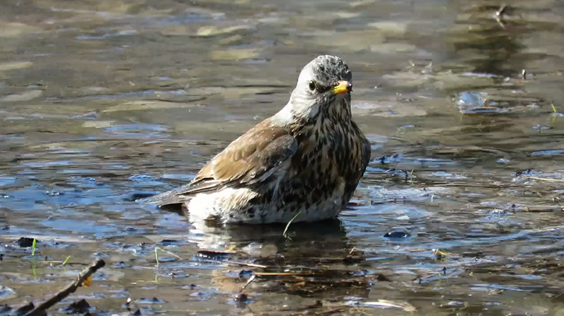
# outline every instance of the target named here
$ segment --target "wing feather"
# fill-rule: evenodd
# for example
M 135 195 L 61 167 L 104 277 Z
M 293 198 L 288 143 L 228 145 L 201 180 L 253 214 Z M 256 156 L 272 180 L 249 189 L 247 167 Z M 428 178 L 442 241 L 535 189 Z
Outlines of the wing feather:
M 229 186 L 252 185 L 267 181 L 270 175 L 279 170 L 280 166 L 297 152 L 298 145 L 297 141 L 291 134 L 290 130 L 286 128 L 272 125 L 266 120 L 235 140 L 227 147 L 208 162 L 190 183 L 174 190 L 162 193 L 147 200 L 150 202 L 160 204 L 176 204 L 185 201 L 187 196 L 198 193 L 214 191 Z

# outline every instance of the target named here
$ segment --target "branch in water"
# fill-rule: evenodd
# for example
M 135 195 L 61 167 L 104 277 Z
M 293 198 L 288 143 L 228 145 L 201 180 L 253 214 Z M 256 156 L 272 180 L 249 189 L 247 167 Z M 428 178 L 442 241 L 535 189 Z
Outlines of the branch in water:
M 106 265 L 104 261 L 100 259 L 94 262 L 88 267 L 81 272 L 76 280 L 60 291 L 54 296 L 48 300 L 39 305 L 35 308 L 29 312 L 23 316 L 38 316 L 45 315 L 46 310 L 64 299 L 69 295 L 75 292 L 77 288 L 82 286 L 82 283 L 98 270 Z

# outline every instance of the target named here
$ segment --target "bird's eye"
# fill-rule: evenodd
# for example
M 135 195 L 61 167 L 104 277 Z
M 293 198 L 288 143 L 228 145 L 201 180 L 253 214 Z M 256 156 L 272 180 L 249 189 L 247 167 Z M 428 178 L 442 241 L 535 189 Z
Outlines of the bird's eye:
M 316 89 L 316 82 L 314 80 L 310 80 L 309 83 L 309 88 L 312 92 L 313 91 Z

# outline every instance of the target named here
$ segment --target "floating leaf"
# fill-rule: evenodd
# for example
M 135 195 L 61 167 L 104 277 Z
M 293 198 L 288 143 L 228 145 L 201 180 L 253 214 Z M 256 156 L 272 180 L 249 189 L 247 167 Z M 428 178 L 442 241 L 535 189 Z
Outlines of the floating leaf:
M 82 282 L 82 286 L 85 287 L 90 287 L 92 284 L 92 276 L 90 276 Z

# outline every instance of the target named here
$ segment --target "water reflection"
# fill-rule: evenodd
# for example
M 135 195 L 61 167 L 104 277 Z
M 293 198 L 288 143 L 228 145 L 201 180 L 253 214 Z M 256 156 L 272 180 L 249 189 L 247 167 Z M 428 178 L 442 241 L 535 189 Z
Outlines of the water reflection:
M 492 6 L 485 6 L 471 7 L 466 10 L 467 16 L 462 16 L 462 20 L 456 21 L 462 25 L 467 26 L 467 34 L 464 34 L 464 40 L 455 42 L 454 44 L 457 54 L 468 55 L 473 57 L 468 63 L 474 67 L 471 71 L 477 73 L 490 74 L 504 77 L 511 76 L 515 76 L 516 72 L 524 68 L 525 64 L 523 59 L 517 58 L 525 46 L 522 43 L 522 37 L 527 33 L 526 29 L 519 28 L 519 24 L 524 23 L 520 20 L 516 21 L 510 18 L 514 13 L 515 9 L 502 4 L 498 7 Z M 468 16 L 467 20 L 463 19 Z M 473 54 L 468 51 L 474 52 Z
M 1 300 L 13 306 L 28 294 L 39 301 L 70 280 L 92 259 L 102 257 L 108 263 L 90 288 L 81 288 L 71 300 L 84 297 L 99 310 L 122 313 L 128 296 L 146 315 L 159 312 L 209 314 L 262 313 L 272 315 L 304 314 L 399 315 L 415 308 L 420 315 L 452 315 L 456 313 L 491 315 L 522 314 L 559 315 L 562 306 L 559 262 L 562 258 L 563 139 L 562 6 L 553 1 L 514 1 L 498 15 L 503 3 L 424 1 L 261 1 L 88 1 L 31 0 L 0 3 L 0 220 Z M 137 198 L 174 188 L 190 180 L 206 161 L 244 131 L 278 110 L 286 101 L 301 65 L 322 52 L 342 56 L 354 71 L 353 114 L 373 144 L 372 161 L 350 207 L 335 222 L 290 225 L 290 239 L 283 237 L 284 226 L 218 228 L 193 226 L 187 217 L 136 204 Z M 16 242 L 22 237 L 38 238 L 36 254 Z M 236 297 L 253 273 L 258 277 L 244 289 L 248 301 Z M 68 266 L 61 264 L 70 255 Z

